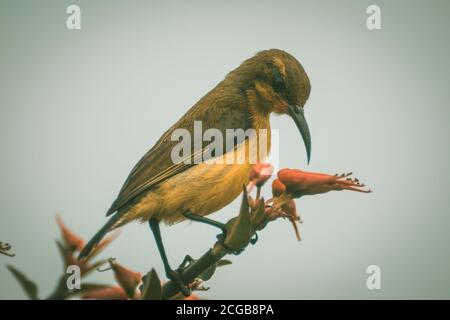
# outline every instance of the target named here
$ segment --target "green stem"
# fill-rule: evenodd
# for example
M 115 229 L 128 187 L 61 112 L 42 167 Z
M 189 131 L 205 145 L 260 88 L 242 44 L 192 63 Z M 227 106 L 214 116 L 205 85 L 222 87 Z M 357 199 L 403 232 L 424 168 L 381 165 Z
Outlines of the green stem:
M 181 274 L 181 278 L 184 284 L 188 284 L 191 283 L 207 269 L 214 265 L 226 255 L 230 252 L 219 242 L 217 242 L 212 249 L 210 249 L 200 258 L 186 268 Z M 162 299 L 166 300 L 171 298 L 181 291 L 179 288 L 173 281 L 168 281 L 163 285 L 162 292 Z

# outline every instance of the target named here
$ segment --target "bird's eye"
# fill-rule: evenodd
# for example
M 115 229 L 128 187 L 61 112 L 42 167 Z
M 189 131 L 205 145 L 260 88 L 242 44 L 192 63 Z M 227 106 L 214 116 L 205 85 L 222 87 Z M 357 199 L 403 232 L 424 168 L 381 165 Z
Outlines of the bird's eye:
M 283 92 L 285 89 L 285 83 L 279 72 L 275 71 L 277 72 L 273 72 L 273 81 L 272 85 L 275 90 L 279 93 Z

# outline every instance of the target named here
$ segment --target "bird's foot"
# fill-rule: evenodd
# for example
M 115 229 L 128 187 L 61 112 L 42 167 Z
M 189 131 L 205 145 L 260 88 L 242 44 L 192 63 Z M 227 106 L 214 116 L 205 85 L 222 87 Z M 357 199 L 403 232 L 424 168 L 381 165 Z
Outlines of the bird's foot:
M 195 261 L 190 255 L 186 255 L 182 262 L 176 270 L 176 272 L 180 273 L 184 271 L 184 269 L 185 269 Z
M 225 229 L 221 231 L 224 231 L 216 236 L 216 237 L 219 242 L 224 245 L 224 244 L 227 234 L 226 230 Z
M 217 235 L 218 242 L 227 250 L 229 254 L 237 255 L 241 254 L 244 250 L 245 249 L 238 250 L 234 250 L 228 247 L 225 242 L 227 236 L 227 232 L 226 229 L 223 229 L 223 233 Z M 256 241 L 255 242 L 256 244 Z
M 177 270 L 172 270 L 170 269 L 166 271 L 166 276 L 177 285 L 183 295 L 187 297 L 190 296 L 192 292 L 190 288 L 184 284 L 183 280 L 181 278 L 181 272 L 180 272 Z

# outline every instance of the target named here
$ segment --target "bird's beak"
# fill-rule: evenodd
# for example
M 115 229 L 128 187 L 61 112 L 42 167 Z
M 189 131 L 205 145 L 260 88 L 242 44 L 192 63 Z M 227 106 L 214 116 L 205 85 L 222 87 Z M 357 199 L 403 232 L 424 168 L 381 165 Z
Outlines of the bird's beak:
M 306 120 L 304 116 L 304 112 L 302 107 L 300 106 L 294 105 L 290 105 L 288 108 L 288 112 L 290 116 L 291 116 L 300 132 L 304 142 L 306 150 L 308 165 L 310 161 L 311 151 L 311 138 L 309 128 Z

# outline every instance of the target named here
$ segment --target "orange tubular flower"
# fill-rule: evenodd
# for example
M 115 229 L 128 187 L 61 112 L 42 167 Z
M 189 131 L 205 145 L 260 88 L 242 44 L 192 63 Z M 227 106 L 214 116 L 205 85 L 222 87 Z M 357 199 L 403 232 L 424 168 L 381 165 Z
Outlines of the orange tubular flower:
M 282 169 L 277 173 L 278 179 L 273 180 L 272 189 L 273 199 L 269 200 L 272 204 L 266 211 L 266 215 L 269 220 L 274 220 L 281 217 L 289 219 L 292 223 L 298 240 L 301 240 L 301 238 L 297 223 L 300 219 L 297 213 L 296 207 L 293 199 L 306 195 L 311 195 L 325 193 L 332 191 L 348 190 L 366 193 L 370 193 L 371 189 L 364 189 L 365 185 L 360 183 L 358 179 L 349 177 L 352 173 L 337 175 L 330 175 L 326 174 L 305 172 L 297 169 Z
M 335 191 L 348 190 L 366 193 L 370 193 L 371 189 L 364 189 L 365 185 L 360 183 L 358 179 L 349 177 L 352 173 L 337 175 L 330 175 L 326 174 L 305 172 L 297 169 L 283 169 L 278 172 L 278 178 L 281 183 L 286 186 L 287 192 L 295 198 L 298 198 L 305 195 L 310 195 L 326 193 L 330 191 Z
M 274 197 L 278 197 L 285 193 L 286 191 L 286 187 L 279 179 L 275 179 L 272 184 L 272 193 Z

